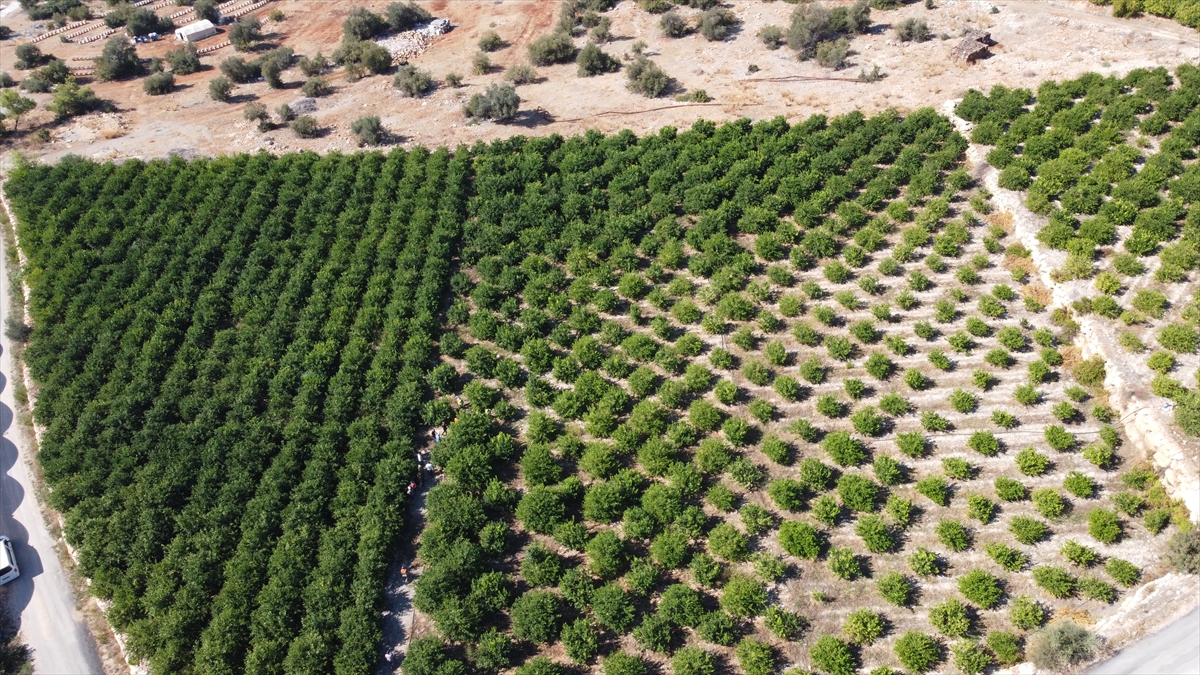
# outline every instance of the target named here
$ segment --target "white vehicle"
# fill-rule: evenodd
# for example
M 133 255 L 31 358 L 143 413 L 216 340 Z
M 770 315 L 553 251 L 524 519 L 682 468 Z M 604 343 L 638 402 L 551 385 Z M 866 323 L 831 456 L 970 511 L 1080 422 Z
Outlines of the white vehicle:
M 0 585 L 6 584 L 19 576 L 19 571 L 13 551 L 11 540 L 5 536 L 0 536 Z

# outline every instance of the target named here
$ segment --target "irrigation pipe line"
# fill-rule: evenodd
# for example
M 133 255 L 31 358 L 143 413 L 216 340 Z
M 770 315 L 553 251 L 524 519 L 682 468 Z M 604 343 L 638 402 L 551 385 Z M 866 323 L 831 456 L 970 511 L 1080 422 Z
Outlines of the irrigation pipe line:
M 554 119 L 553 122 L 560 123 L 576 122 L 595 117 L 607 115 L 632 115 L 665 110 L 679 108 L 697 107 L 726 106 L 740 107 L 747 104 L 708 102 L 710 103 L 684 103 L 635 111 L 606 111 L 572 119 L 560 120 Z
M 860 78 L 845 78 L 829 77 L 807 76 L 795 75 L 793 76 L 788 76 L 768 78 L 745 78 L 737 81 L 742 82 L 793 82 L 816 81 L 836 81 L 860 83 L 868 83 Z

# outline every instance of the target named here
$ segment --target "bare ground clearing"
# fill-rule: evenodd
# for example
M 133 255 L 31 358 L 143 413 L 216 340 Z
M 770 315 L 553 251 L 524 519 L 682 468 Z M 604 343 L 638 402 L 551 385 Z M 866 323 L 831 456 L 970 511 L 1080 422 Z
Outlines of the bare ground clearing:
M 872 33 L 853 39 L 850 68 L 833 74 L 812 62 L 799 62 L 788 48 L 771 51 L 755 36 L 767 24 L 786 25 L 794 4 L 742 0 L 728 4 L 743 22 L 726 42 L 707 42 L 699 34 L 675 40 L 662 37 L 657 18 L 625 0 L 610 12 L 615 40 L 605 48 L 616 55 L 625 55 L 635 40 L 645 40 L 650 55 L 676 80 L 676 90 L 705 89 L 714 104 L 678 104 L 670 99 L 647 99 L 626 90 L 624 73 L 579 79 L 573 64 L 540 68 L 538 82 L 520 87 L 523 112 L 513 124 L 467 124 L 460 110 L 465 98 L 502 79 L 503 67 L 526 61 L 527 43 L 548 31 L 556 20 L 557 3 L 534 0 L 424 0 L 420 3 L 455 27 L 413 62 L 439 80 L 452 71 L 466 76 L 466 86 L 457 89 L 441 86 L 421 100 L 402 97 L 386 77 L 372 77 L 350 84 L 334 73 L 335 94 L 321 100 L 315 116 L 327 133 L 317 139 L 301 140 L 285 128 L 262 134 L 242 118 L 243 103 L 257 99 L 271 109 L 297 98 L 301 75 L 295 68 L 284 74 L 289 87 L 274 91 L 262 83 L 239 86 L 233 105 L 210 101 L 206 88 L 221 61 L 234 53 L 229 46 L 202 57 L 207 70 L 178 78 L 178 91 L 160 98 L 144 94 L 140 80 L 89 84 L 116 107 L 116 113 L 87 116 L 57 127 L 43 108 L 30 115 L 23 129 L 50 128 L 53 141 L 37 146 L 22 134 L 15 145 L 49 160 L 70 153 L 102 158 L 208 155 L 260 150 L 353 150 L 349 122 L 368 113 L 381 116 L 395 143 L 433 146 L 466 144 L 514 135 L 574 134 L 591 128 L 609 132 L 629 128 L 641 134 L 666 125 L 686 126 L 698 119 L 770 118 L 780 114 L 794 121 L 816 113 L 836 114 L 859 108 L 868 114 L 890 108 L 907 111 L 959 96 L 969 87 L 986 88 L 996 83 L 1031 87 L 1048 78 L 1069 78 L 1090 70 L 1121 74 L 1135 67 L 1169 65 L 1200 58 L 1200 41 L 1195 30 L 1153 16 L 1124 21 L 1083 0 L 943 0 L 931 11 L 918 2 L 889 12 L 874 11 Z M 277 8 L 287 15 L 283 22 L 267 22 L 265 32 L 271 43 L 290 46 L 299 54 L 330 53 L 340 41 L 342 20 L 355 5 L 382 11 L 385 0 L 273 2 L 255 12 L 262 16 Z M 947 58 L 954 40 L 935 39 L 921 44 L 896 42 L 890 26 L 912 15 L 926 20 L 935 35 L 957 36 L 965 27 L 989 29 L 997 43 L 991 57 L 972 65 L 953 63 Z M 468 74 L 479 36 L 493 29 L 510 45 L 492 55 L 493 72 L 480 77 Z M 14 46 L 43 32 L 18 11 L 5 17 L 18 36 L 0 46 L 0 64 L 12 64 Z M 878 64 L 889 77 L 875 84 L 840 81 L 766 81 L 784 76 L 854 76 Z M 65 60 L 98 55 L 102 44 L 63 43 L 52 37 L 38 45 Z M 143 57 L 162 56 L 173 44 L 163 41 L 137 47 Z M 50 95 L 34 96 L 44 106 Z

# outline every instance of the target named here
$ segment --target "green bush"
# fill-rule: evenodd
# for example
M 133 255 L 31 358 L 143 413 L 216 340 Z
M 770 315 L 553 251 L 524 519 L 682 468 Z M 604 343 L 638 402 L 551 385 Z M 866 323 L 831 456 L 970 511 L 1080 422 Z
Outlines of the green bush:
M 1042 394 L 1033 385 L 1025 384 L 1017 387 L 1014 394 L 1015 400 L 1023 405 L 1029 406 L 1037 404 L 1042 399 Z
M 538 38 L 529 44 L 528 49 L 530 60 L 534 65 L 545 66 L 561 63 L 567 63 L 575 58 L 575 48 L 568 34 L 564 32 L 557 32 Z
M 1077 589 L 1081 595 L 1110 604 L 1116 599 L 1116 589 L 1111 585 L 1093 577 L 1085 577 L 1078 580 L 1077 585 Z
M 1064 543 L 1061 550 L 1063 557 L 1081 567 L 1090 567 L 1096 564 L 1100 559 L 1100 555 L 1093 549 L 1088 548 L 1073 539 L 1067 539 L 1067 543 Z
M 951 550 L 956 552 L 965 550 L 970 547 L 972 538 L 968 530 L 962 524 L 957 521 L 951 520 L 941 520 L 935 528 L 935 532 L 938 538 L 939 542 Z
M 742 618 L 750 618 L 760 614 L 766 609 L 767 597 L 766 590 L 762 584 L 751 577 L 739 574 L 733 574 L 725 585 L 720 600 L 721 607 L 732 616 Z
M 1039 476 L 1046 472 L 1050 466 L 1050 462 L 1047 456 L 1037 452 L 1031 445 L 1017 454 L 1016 459 L 1017 466 L 1021 473 L 1027 476 Z
M 649 594 L 653 587 L 657 586 L 660 576 L 660 569 L 652 562 L 644 558 L 636 558 L 630 563 L 629 570 L 624 577 L 625 584 L 631 593 L 644 596 Z
M 737 16 L 731 11 L 722 7 L 710 7 L 697 17 L 697 24 L 699 32 L 709 41 L 720 41 L 725 39 L 729 33 L 730 28 L 738 23 Z
M 863 540 L 866 547 L 871 553 L 885 553 L 893 551 L 897 546 L 897 541 L 891 529 L 880 517 L 872 515 L 861 518 L 856 525 L 855 532 Z
M 992 560 L 1006 570 L 1012 572 L 1018 572 L 1023 570 L 1028 561 L 1027 556 L 1019 551 L 1003 543 L 997 542 L 993 542 L 985 545 L 985 551 Z
M 552 551 L 539 543 L 534 543 L 527 548 L 521 564 L 521 576 L 532 586 L 554 586 L 558 584 L 563 570 L 563 563 L 562 558 Z
M 903 432 L 896 435 L 896 443 L 899 450 L 906 455 L 915 459 L 923 457 L 928 451 L 928 442 L 920 432 Z
M 587 77 L 614 72 L 620 69 L 620 62 L 593 43 L 589 42 L 578 54 L 576 60 L 578 67 L 578 76 Z
M 150 75 L 143 80 L 144 89 L 145 93 L 153 96 L 169 94 L 174 90 L 175 82 L 175 77 L 173 72 L 158 72 Z
M 852 581 L 863 575 L 862 563 L 858 556 L 849 548 L 831 547 L 828 552 L 827 561 L 831 572 L 839 578 L 848 581 Z
M 998 604 L 1003 594 L 998 578 L 984 570 L 974 569 L 958 579 L 958 588 L 964 597 L 985 609 L 989 609 Z
M 513 635 L 519 639 L 526 640 L 538 644 L 548 644 L 559 636 L 562 619 L 558 596 L 550 591 L 528 591 L 514 602 L 510 613 L 513 629 Z
M 860 664 L 858 658 L 846 643 L 835 637 L 827 635 L 820 637 L 809 649 L 809 658 L 817 668 L 832 675 L 855 675 Z
M 1093 497 L 1098 489 L 1098 486 L 1094 480 L 1078 471 L 1071 471 L 1064 479 L 1063 486 L 1067 491 L 1080 498 L 1085 499 L 1089 499 Z
M 569 624 L 564 625 L 560 634 L 560 639 L 567 655 L 574 663 L 582 665 L 591 661 L 599 653 L 599 636 L 597 632 L 587 619 L 580 618 Z
M 1033 568 L 1033 579 L 1038 586 L 1054 597 L 1060 599 L 1069 597 L 1073 595 L 1076 587 L 1076 578 L 1065 570 L 1057 567 L 1043 565 Z
M 917 482 L 915 487 L 918 492 L 928 498 L 936 504 L 944 507 L 949 505 L 949 490 L 947 482 L 943 478 L 935 476 L 929 476 Z
M 1015 628 L 1027 631 L 1041 627 L 1046 621 L 1048 616 L 1044 607 L 1027 595 L 1020 595 L 1010 602 L 1010 620 Z
M 998 438 L 989 431 L 981 430 L 973 433 L 969 439 L 967 444 L 971 449 L 984 455 L 990 457 L 997 455 L 1001 449 L 1001 444 Z
M 1106 371 L 1103 359 L 1099 357 L 1094 358 L 1082 361 L 1073 367 L 1072 372 L 1073 377 L 1081 384 L 1085 386 L 1098 386 L 1102 384 L 1106 376 Z
M 911 500 L 899 497 L 898 495 L 890 494 L 885 505 L 885 510 L 892 519 L 896 527 L 903 529 L 908 528 L 912 523 L 915 514 Z
M 506 121 L 516 115 L 520 104 L 520 98 L 513 85 L 494 83 L 484 93 L 475 93 L 464 107 L 465 115 L 474 120 L 483 120 Z
M 991 414 L 991 419 L 993 423 L 1002 428 L 1007 429 L 1015 428 L 1019 423 L 1016 417 L 1007 411 L 996 409 Z
M 790 478 L 784 478 L 771 483 L 767 490 L 768 494 L 777 507 L 790 511 L 798 511 L 802 509 L 806 501 L 805 489 L 803 484 Z
M 999 497 L 1006 501 L 1021 501 L 1028 498 L 1028 489 L 1021 483 L 1013 479 L 1002 476 L 995 478 L 994 485 Z
M 902 574 L 891 572 L 880 576 L 877 580 L 877 587 L 881 595 L 889 602 L 899 607 L 908 607 L 912 602 L 914 591 L 912 584 Z
M 717 557 L 732 561 L 738 561 L 746 559 L 748 544 L 748 539 L 730 523 L 721 523 L 708 533 L 708 548 Z
M 844 467 L 859 466 L 866 459 L 867 453 L 862 443 L 843 431 L 829 433 L 821 442 L 821 446 L 837 464 Z
M 931 624 L 940 632 L 951 637 L 963 637 L 971 631 L 972 620 L 968 611 L 968 607 L 955 598 L 951 598 L 931 607 L 929 617 Z
M 972 480 L 978 472 L 978 467 L 961 458 L 955 457 L 947 457 L 942 459 L 942 467 L 947 476 L 959 480 Z
M 1009 529 L 1018 542 L 1028 545 L 1034 544 L 1044 539 L 1048 534 L 1048 529 L 1045 524 L 1034 518 L 1023 516 L 1017 516 L 1010 521 Z
M 887 486 L 894 486 L 903 482 L 905 477 L 905 470 L 896 460 L 886 455 L 878 455 L 872 464 L 872 469 L 879 482 Z
M 1027 641 L 1026 656 L 1037 668 L 1049 671 L 1064 671 L 1077 664 L 1091 658 L 1099 646 L 1095 636 L 1069 619 L 1057 622 L 1034 634 Z
M 806 620 L 797 613 L 788 611 L 776 606 L 772 606 L 767 609 L 763 625 L 778 638 L 786 640 L 792 640 L 797 638 L 807 626 Z
M 1032 492 L 1031 496 L 1035 506 L 1042 515 L 1047 518 L 1057 518 L 1064 514 L 1067 508 L 1067 504 L 1058 491 L 1052 488 L 1040 488 Z
M 857 432 L 866 436 L 877 436 L 883 433 L 885 429 L 886 420 L 871 406 L 866 406 L 856 411 L 851 417 L 851 421 L 854 427 Z
M 674 675 L 715 675 L 716 667 L 712 654 L 699 647 L 684 647 L 675 653 L 671 661 L 671 670 Z
M 626 555 L 625 545 L 612 530 L 604 530 L 597 534 L 587 545 L 587 553 L 589 561 L 589 569 L 598 577 L 602 579 L 612 579 L 623 573 L 626 566 Z
M 870 480 L 854 474 L 845 474 L 839 479 L 837 489 L 843 503 L 846 507 L 859 512 L 871 512 L 876 510 L 876 502 L 879 497 L 879 486 Z
M 944 570 L 944 565 L 940 558 L 934 553 L 922 547 L 918 547 L 916 551 L 908 557 L 908 563 L 911 569 L 917 574 L 923 576 L 937 576 L 942 574 Z
M 749 423 L 742 419 L 738 418 L 728 418 L 722 425 L 722 431 L 726 440 L 735 447 L 741 447 L 746 444 L 750 429 Z
M 1022 661 L 1023 653 L 1019 640 L 1015 634 L 1005 631 L 993 631 L 987 635 L 986 645 L 992 652 L 999 663 L 1005 667 Z
M 994 663 L 993 655 L 975 640 L 960 640 L 951 647 L 954 658 L 955 666 L 966 675 L 977 675 L 983 672 Z
M 399 90 L 407 96 L 415 98 L 423 96 L 431 90 L 433 86 L 432 75 L 428 72 L 407 64 L 399 67 L 393 79 L 393 87 Z
M 921 423 L 923 430 L 931 432 L 944 432 L 950 430 L 952 427 L 949 421 L 938 413 L 930 410 L 925 410 L 921 416 Z
M 358 118 L 351 123 L 351 131 L 360 147 L 378 145 L 384 138 L 386 134 L 379 117 L 374 115 L 369 115 Z M 508 363 L 516 363 L 509 360 Z
M 736 654 L 739 666 L 746 675 L 768 675 L 775 670 L 776 662 L 776 656 L 774 651 L 768 643 L 750 638 L 745 638 L 737 645 Z
M 922 19 L 911 17 L 902 21 L 894 27 L 896 37 L 903 42 L 923 42 L 930 39 L 932 35 L 926 22 Z
M 626 69 L 628 79 L 627 86 L 629 90 L 650 98 L 656 98 L 662 95 L 668 87 L 670 79 L 659 66 L 643 56 L 638 56 Z
M 931 380 L 918 370 L 914 368 L 910 368 L 905 372 L 904 379 L 905 384 L 915 391 L 921 391 L 927 389 L 933 385 Z
M 820 532 L 813 526 L 800 521 L 786 521 L 780 526 L 779 539 L 780 545 L 788 554 L 807 560 L 814 560 L 818 558 L 824 546 L 824 539 Z
M 1044 430 L 1044 437 L 1050 447 L 1060 452 L 1066 452 L 1075 448 L 1077 441 L 1074 435 L 1066 431 L 1063 427 L 1056 425 L 1049 425 Z
M 949 400 L 953 408 L 958 412 L 965 414 L 974 412 L 978 406 L 978 399 L 973 395 L 961 389 L 955 389 L 950 395 Z
M 1088 531 L 1092 537 L 1104 544 L 1114 544 L 1123 537 L 1123 529 L 1117 514 L 1108 509 L 1098 508 L 1088 513 Z
M 886 626 L 884 617 L 880 614 L 866 608 L 853 611 L 847 618 L 843 626 L 843 632 L 852 643 L 863 645 L 870 645 L 883 634 Z
M 942 660 L 942 648 L 936 640 L 928 635 L 914 631 L 909 631 L 897 640 L 894 647 L 894 652 L 901 663 L 904 667 L 915 673 L 924 673 L 934 668 Z
M 632 635 L 637 645 L 641 648 L 660 653 L 669 653 L 673 639 L 673 630 L 671 624 L 665 619 L 658 615 L 645 615 L 641 623 L 632 630 Z

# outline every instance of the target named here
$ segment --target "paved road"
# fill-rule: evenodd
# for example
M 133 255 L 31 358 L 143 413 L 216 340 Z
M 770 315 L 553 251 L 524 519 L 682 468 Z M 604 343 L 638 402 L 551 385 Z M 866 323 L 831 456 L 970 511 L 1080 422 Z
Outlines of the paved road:
M 1163 630 L 1146 638 L 1126 649 L 1114 657 L 1090 669 L 1087 675 L 1200 675 L 1200 609 L 1196 609 Z
M 0 532 L 12 540 L 20 574 L 19 578 L 8 584 L 11 609 L 20 614 L 20 631 L 25 643 L 32 649 L 35 673 L 47 675 L 85 675 L 104 673 L 96 648 L 82 616 L 77 610 L 73 590 L 55 549 L 55 543 L 42 516 L 34 491 L 29 445 L 20 429 L 13 424 L 14 397 L 10 379 L 17 376 L 8 339 L 0 329 L 0 428 L 3 433 L 0 443 Z M 9 287 L 5 264 L 4 244 L 0 238 L 0 328 L 9 313 Z

